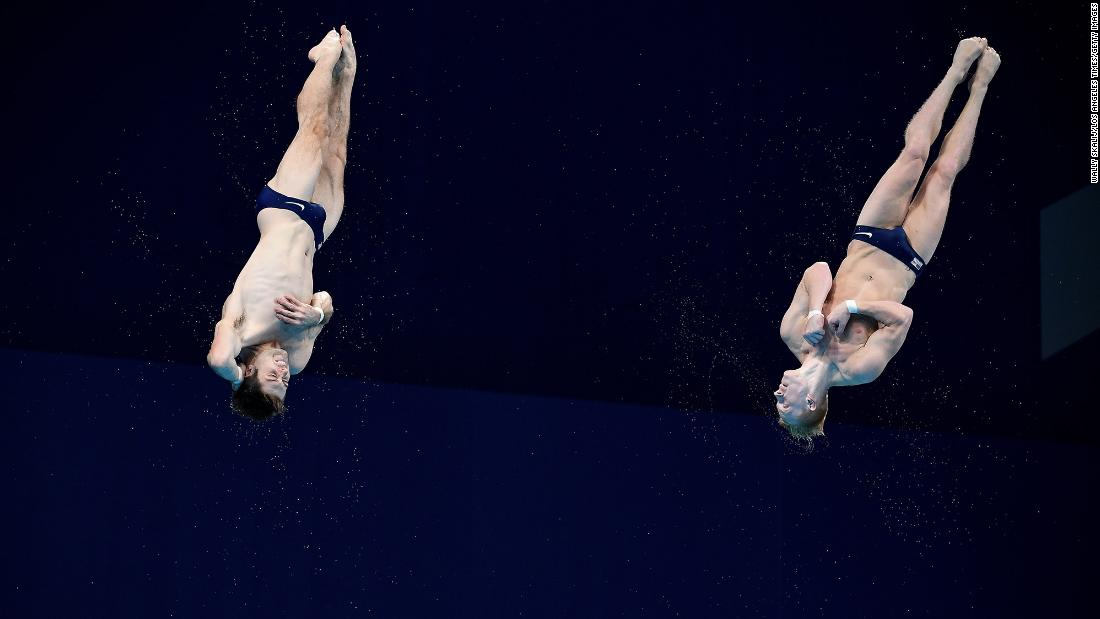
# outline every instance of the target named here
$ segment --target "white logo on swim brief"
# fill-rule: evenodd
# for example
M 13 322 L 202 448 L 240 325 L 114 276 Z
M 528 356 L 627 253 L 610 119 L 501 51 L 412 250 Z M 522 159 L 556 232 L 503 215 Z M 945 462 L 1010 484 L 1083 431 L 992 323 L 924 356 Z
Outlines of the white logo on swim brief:
M 868 237 L 872 237 L 872 233 L 868 232 L 856 232 L 855 235 L 864 234 L 868 236 Z
M 924 264 L 921 260 L 917 258 L 912 258 L 911 263 L 915 268 L 920 269 L 923 265 Z
M 303 204 L 291 201 L 286 201 L 287 204 L 292 204 L 298 206 L 301 211 L 304 211 L 305 205 Z

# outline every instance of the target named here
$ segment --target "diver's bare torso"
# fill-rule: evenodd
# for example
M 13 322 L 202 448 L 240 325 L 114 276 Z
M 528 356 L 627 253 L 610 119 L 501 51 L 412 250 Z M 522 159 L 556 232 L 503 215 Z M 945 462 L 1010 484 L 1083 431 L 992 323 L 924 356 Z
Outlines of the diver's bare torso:
M 311 345 L 319 329 L 303 329 L 279 320 L 273 310 L 274 300 L 279 296 L 289 294 L 308 303 L 314 294 L 312 273 L 315 244 L 313 230 L 295 214 L 289 211 L 269 208 L 258 212 L 257 221 L 260 231 L 260 240 L 239 275 L 223 309 L 223 319 L 231 322 L 240 340 L 242 348 L 274 341 L 288 353 L 291 373 L 296 375 L 301 369 L 299 350 Z
M 338 32 L 334 27 L 305 55 L 314 64 L 295 101 L 299 127 L 273 175 L 260 192 L 255 204 L 260 238 L 225 301 L 206 360 L 214 373 L 229 381 L 237 391 L 247 378 L 258 377 L 245 392 L 246 396 L 259 384 L 260 392 L 280 403 L 285 396 L 286 374 L 297 374 L 308 364 L 318 335 L 333 316 L 332 297 L 325 291 L 314 292 L 313 265 L 316 248 L 332 235 L 344 210 L 343 180 L 346 163 L 352 87 L 356 70 L 356 57 L 350 31 L 343 25 Z
M 865 384 L 877 379 L 904 345 L 913 323 L 913 309 L 901 303 L 935 252 L 944 229 L 952 184 L 969 159 L 980 108 L 991 80 L 1000 63 L 999 55 L 980 36 L 960 40 L 948 71 L 905 128 L 905 144 L 898 157 L 874 187 L 860 211 L 843 260 L 834 274 L 827 263 L 818 261 L 806 268 L 780 323 L 780 337 L 802 365 L 785 373 L 774 394 L 781 424 L 800 436 L 819 435 L 828 407 L 828 391 L 832 386 Z M 956 87 L 967 79 L 970 93 L 955 125 L 946 134 L 936 158 L 929 166 L 929 151 L 939 135 L 945 111 Z
M 861 241 L 853 240 L 848 245 L 846 258 L 841 262 L 833 279 L 833 285 L 824 302 L 822 312 L 828 317 L 835 303 L 842 303 L 847 299 L 859 299 L 867 301 L 885 300 L 901 303 L 916 280 L 915 274 L 897 259 L 876 247 Z M 866 344 L 871 335 L 880 328 L 880 324 L 871 317 L 860 315 L 853 315 L 842 333 L 826 338 L 816 346 L 799 337 L 795 346 L 789 346 L 799 361 L 804 361 L 808 355 L 819 354 L 840 370 L 838 374 L 842 376 L 852 376 L 845 366 L 848 359 Z M 837 385 L 844 385 L 850 381 L 841 380 Z

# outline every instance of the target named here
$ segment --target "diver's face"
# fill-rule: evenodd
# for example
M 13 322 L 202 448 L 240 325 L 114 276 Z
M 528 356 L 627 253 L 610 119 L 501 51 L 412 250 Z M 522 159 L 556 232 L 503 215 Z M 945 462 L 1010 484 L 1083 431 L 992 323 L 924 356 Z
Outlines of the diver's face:
M 272 348 L 263 351 L 257 355 L 252 364 L 255 370 L 260 388 L 264 394 L 275 396 L 284 400 L 290 380 L 290 375 L 288 354 L 284 349 Z
M 807 382 L 795 371 L 789 370 L 784 373 L 779 386 L 774 393 L 777 411 L 784 422 L 794 426 L 801 423 L 801 419 L 817 405 L 808 394 L 809 388 Z

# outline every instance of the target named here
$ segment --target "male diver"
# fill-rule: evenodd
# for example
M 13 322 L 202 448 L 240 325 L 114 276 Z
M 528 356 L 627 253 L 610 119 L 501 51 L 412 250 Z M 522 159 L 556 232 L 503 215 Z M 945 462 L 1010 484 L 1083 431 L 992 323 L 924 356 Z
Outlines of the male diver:
M 862 208 L 844 258 L 834 278 L 827 263 L 819 261 L 806 269 L 779 327 L 782 339 L 801 364 L 799 368 L 786 371 L 774 395 L 780 423 L 796 437 L 822 435 L 830 387 L 865 384 L 876 379 L 904 343 L 913 318 L 913 311 L 901 303 L 936 251 L 945 223 L 953 181 L 969 159 L 980 109 L 992 78 L 1000 64 L 1000 57 L 984 38 L 974 37 L 959 42 L 950 69 L 907 126 L 902 152 L 878 183 Z M 975 68 L 969 83 L 969 97 L 953 128 L 945 135 L 940 151 L 916 194 L 912 197 L 928 158 L 931 145 L 939 134 L 944 113 L 955 87 L 964 81 L 973 64 Z
M 333 29 L 307 55 L 314 65 L 297 99 L 298 129 L 275 174 L 259 194 L 255 208 L 260 238 L 223 306 L 207 358 L 208 365 L 234 388 L 232 407 L 241 414 L 261 421 L 282 412 L 290 377 L 301 371 L 309 361 L 317 337 L 333 316 L 332 298 L 327 292 L 314 292 L 312 272 L 314 255 L 333 232 L 341 216 L 344 204 L 343 182 L 350 113 L 350 99 L 357 61 L 350 31 L 343 25 L 339 32 Z

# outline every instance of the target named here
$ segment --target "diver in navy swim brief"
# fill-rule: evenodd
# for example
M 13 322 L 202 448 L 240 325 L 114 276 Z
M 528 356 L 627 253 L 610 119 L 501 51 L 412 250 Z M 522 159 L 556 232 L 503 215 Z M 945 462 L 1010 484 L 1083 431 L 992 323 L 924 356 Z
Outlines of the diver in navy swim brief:
M 774 395 L 779 424 L 799 439 L 823 434 L 829 387 L 859 385 L 875 380 L 905 342 L 914 313 L 901 302 L 935 253 L 945 224 L 953 182 L 970 157 L 980 110 L 991 80 L 1000 64 L 1000 57 L 983 38 L 973 37 L 959 42 L 949 70 L 907 126 L 903 151 L 883 176 L 864 205 L 835 276 L 826 262 L 817 262 L 805 270 L 781 322 L 780 336 L 801 367 L 785 372 Z M 968 99 L 919 188 L 920 179 L 954 89 L 971 73 Z
M 350 112 L 351 92 L 357 64 L 351 33 L 344 27 L 332 30 L 306 54 L 313 66 L 297 98 L 298 130 L 279 164 L 275 175 L 260 192 L 254 210 L 260 238 L 223 305 L 206 361 L 214 372 L 230 383 L 233 391 L 231 406 L 240 414 L 260 421 L 282 413 L 291 376 L 301 371 L 310 360 L 317 337 L 334 315 L 332 299 L 328 292 L 314 290 L 313 265 L 315 254 L 334 231 L 344 209 L 344 179 Z

